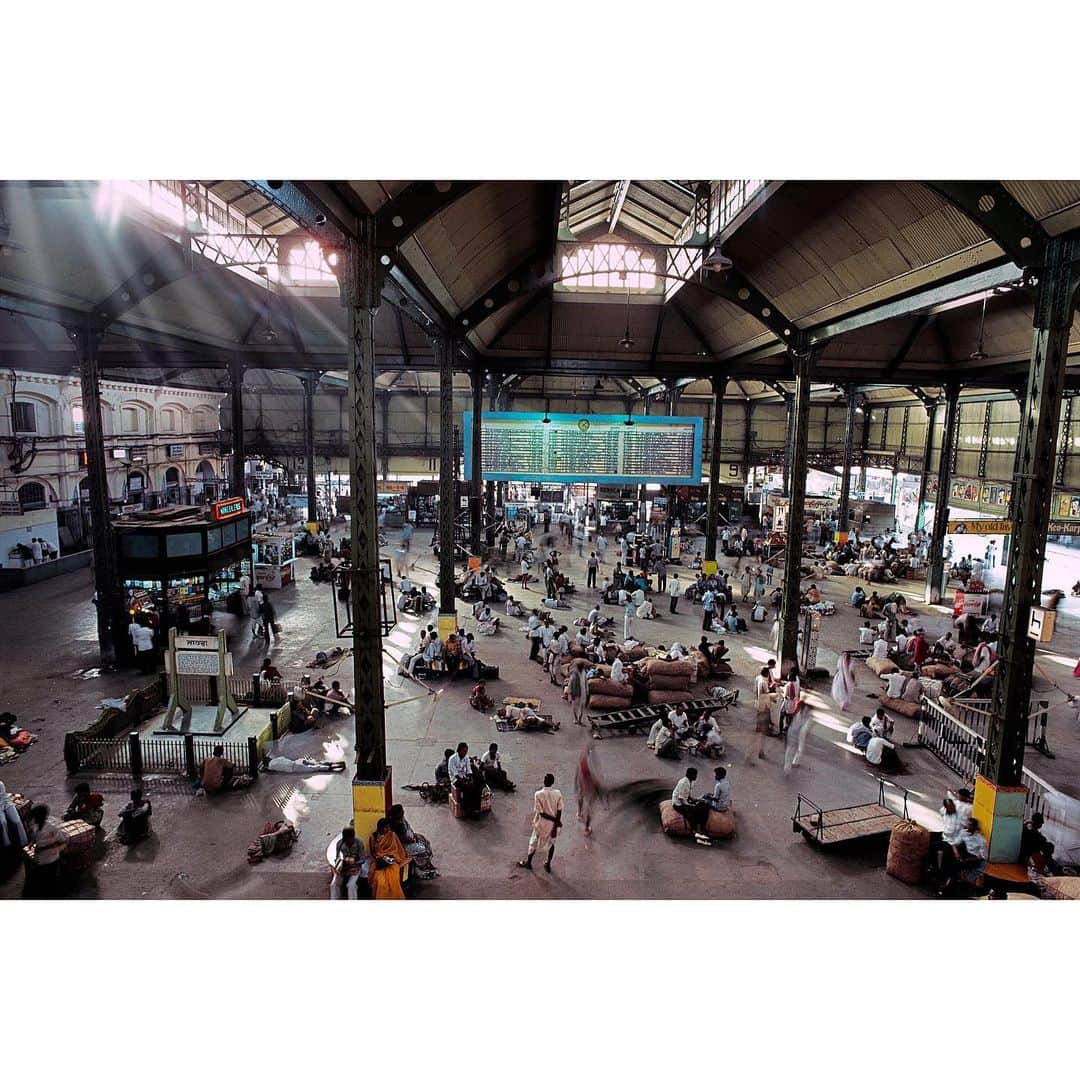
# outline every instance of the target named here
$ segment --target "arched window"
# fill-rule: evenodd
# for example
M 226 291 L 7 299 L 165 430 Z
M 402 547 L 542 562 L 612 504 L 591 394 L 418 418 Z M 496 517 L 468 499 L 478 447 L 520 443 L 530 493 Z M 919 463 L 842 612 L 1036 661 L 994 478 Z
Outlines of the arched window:
M 85 427 L 85 415 L 81 402 L 74 402 L 71 407 L 71 411 L 73 430 L 74 434 L 83 434 Z
M 145 474 L 137 470 L 133 470 L 128 473 L 127 478 L 127 490 L 130 495 L 141 495 L 145 488 Z
M 215 432 L 220 429 L 220 420 L 217 411 L 209 407 L 201 406 L 195 410 L 193 417 L 193 433 L 206 433 Z
M 175 467 L 171 467 L 166 470 L 165 477 L 165 484 L 166 488 L 175 487 L 179 486 L 181 479 L 179 470 Z
M 129 401 L 121 406 L 121 434 L 149 434 L 149 409 L 141 403 Z
M 23 511 L 37 509 L 43 509 L 47 507 L 47 494 L 43 485 L 36 482 L 29 482 L 24 484 L 19 488 L 18 495 L 20 507 Z
M 26 434 L 47 435 L 51 434 L 51 421 L 50 402 L 30 395 L 25 396 L 19 395 L 11 405 L 11 417 L 14 434 Z

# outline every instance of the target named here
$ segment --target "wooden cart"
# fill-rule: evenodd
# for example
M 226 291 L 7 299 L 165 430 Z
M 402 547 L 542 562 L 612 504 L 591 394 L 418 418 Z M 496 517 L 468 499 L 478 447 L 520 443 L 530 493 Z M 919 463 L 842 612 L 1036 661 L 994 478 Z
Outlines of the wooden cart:
M 802 793 L 798 794 L 797 806 L 792 819 L 794 832 L 803 834 L 807 840 L 823 847 L 830 847 L 856 841 L 888 837 L 896 823 L 908 819 L 908 790 L 878 776 L 878 799 L 873 802 L 825 810 Z M 902 814 L 896 812 L 886 804 L 885 786 L 894 787 L 902 794 Z

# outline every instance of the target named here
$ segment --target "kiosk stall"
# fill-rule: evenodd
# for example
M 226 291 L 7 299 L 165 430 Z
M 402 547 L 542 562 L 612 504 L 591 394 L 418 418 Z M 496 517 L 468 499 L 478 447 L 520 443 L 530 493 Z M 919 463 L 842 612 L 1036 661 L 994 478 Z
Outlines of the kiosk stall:
M 278 589 L 293 582 L 295 578 L 296 535 L 291 533 L 259 533 L 253 538 L 254 560 L 254 584 L 271 589 Z
M 146 607 L 148 599 L 158 611 L 183 612 L 193 622 L 210 614 L 211 605 L 241 588 L 241 578 L 252 573 L 250 514 L 241 497 L 217 501 L 208 507 L 175 506 L 137 513 L 113 524 L 117 547 L 119 582 L 128 599 L 137 598 L 140 609 Z

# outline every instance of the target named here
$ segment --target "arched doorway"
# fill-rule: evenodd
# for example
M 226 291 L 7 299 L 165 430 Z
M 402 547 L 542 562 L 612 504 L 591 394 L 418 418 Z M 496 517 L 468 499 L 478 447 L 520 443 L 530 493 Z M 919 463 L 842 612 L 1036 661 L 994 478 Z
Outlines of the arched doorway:
M 142 502 L 146 491 L 146 477 L 145 473 L 139 470 L 132 470 L 128 472 L 126 482 L 126 501 L 131 502 Z
M 181 501 L 181 475 L 178 467 L 172 466 L 166 470 L 164 478 L 164 494 L 165 502 L 171 504 L 177 503 Z
M 212 499 L 217 497 L 217 479 L 213 465 L 208 461 L 203 460 L 197 467 L 195 477 L 194 493 L 196 497 Z

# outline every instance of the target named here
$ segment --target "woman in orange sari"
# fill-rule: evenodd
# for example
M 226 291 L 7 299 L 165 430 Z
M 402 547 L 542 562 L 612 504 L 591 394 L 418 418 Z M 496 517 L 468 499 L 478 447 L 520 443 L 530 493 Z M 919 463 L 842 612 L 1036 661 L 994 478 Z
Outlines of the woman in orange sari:
M 370 858 L 369 881 L 372 897 L 376 900 L 404 900 L 405 896 L 402 887 L 401 879 L 403 867 L 411 861 L 407 855 L 398 837 L 394 832 L 388 819 L 383 818 L 378 820 L 376 833 L 372 835 L 369 847 Z

